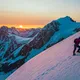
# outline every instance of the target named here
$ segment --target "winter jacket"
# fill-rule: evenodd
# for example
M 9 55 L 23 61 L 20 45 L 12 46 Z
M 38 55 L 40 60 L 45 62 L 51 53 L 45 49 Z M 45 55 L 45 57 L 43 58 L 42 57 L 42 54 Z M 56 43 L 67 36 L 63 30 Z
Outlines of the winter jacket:
M 74 41 L 75 44 L 78 45 L 79 45 L 80 41 L 80 38 L 76 38 Z

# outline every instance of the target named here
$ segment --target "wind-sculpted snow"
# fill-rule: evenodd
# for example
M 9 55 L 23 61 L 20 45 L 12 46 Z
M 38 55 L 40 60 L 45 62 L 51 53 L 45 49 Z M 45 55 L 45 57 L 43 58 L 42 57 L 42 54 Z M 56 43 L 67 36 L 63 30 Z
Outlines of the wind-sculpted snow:
M 80 53 L 76 53 L 79 55 L 73 56 L 74 39 L 76 39 L 74 38 L 80 37 L 80 32 L 68 38 L 53 46 L 44 51 L 38 55 L 27 62 L 23 65 L 16 71 L 7 78 L 7 80 L 27 80 L 25 79 L 30 80 L 80 80 L 80 69 L 79 71 L 80 65 Z

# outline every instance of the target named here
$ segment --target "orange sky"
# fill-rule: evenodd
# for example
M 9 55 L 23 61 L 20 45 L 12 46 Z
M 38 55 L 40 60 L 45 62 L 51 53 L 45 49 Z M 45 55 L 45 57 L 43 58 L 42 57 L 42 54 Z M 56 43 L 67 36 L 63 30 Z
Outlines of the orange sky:
M 79 11 L 80 5 L 80 0 L 0 0 L 0 26 L 5 25 L 9 27 L 14 26 L 19 28 L 21 24 L 23 27 L 24 28 L 31 28 L 44 27 L 44 25 L 45 25 L 49 22 L 53 20 L 55 20 L 61 17 L 69 16 L 73 18 L 74 20 L 79 21 L 80 21 L 80 9 Z

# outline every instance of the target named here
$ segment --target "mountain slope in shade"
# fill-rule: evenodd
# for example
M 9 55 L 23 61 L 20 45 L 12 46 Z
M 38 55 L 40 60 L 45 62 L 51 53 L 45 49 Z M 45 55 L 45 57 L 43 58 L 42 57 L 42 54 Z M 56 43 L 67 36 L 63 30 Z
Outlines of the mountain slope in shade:
M 23 65 L 16 71 L 6 79 L 9 80 L 27 80 L 25 79 L 30 80 L 80 80 L 80 56 L 79 52 L 76 56 L 72 56 L 73 52 L 74 39 L 78 37 L 80 37 L 80 32 L 78 32 L 78 33 L 60 42 L 44 51 L 35 57 L 33 58 Z

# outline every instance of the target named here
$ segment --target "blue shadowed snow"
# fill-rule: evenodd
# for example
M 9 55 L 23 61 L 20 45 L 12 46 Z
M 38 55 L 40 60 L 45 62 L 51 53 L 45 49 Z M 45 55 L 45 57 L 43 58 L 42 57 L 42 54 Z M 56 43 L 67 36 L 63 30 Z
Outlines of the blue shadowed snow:
M 24 56 L 20 56 L 14 59 L 15 60 L 10 59 L 7 61 L 11 63 L 8 65 L 15 63 L 15 62 L 24 58 Z
M 11 42 L 10 41 L 6 42 L 3 44 L 3 47 L 0 49 L 1 50 L 0 52 L 0 55 L 3 58 L 3 57 L 10 46 L 10 44 Z M 2 50 L 1 49 L 2 49 Z
M 13 52 L 15 58 L 17 56 L 24 45 L 21 46 Z

